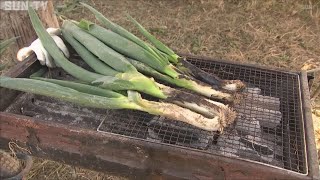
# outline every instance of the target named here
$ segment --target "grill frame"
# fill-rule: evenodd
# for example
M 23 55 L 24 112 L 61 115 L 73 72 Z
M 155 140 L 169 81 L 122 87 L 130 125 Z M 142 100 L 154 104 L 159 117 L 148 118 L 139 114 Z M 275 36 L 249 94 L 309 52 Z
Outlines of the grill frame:
M 98 132 L 124 135 L 124 137 L 139 139 L 149 142 L 158 143 L 163 145 L 174 146 L 193 151 L 197 151 L 209 154 L 225 154 L 230 152 L 223 150 L 218 150 L 215 152 L 211 152 L 193 147 L 192 143 L 185 143 L 186 133 L 180 133 L 180 128 L 178 133 L 171 132 L 174 130 L 168 130 L 168 127 L 160 125 L 156 128 L 152 126 L 144 130 L 148 130 L 157 131 L 154 133 L 160 137 L 157 139 L 151 139 L 146 133 L 139 130 L 143 125 L 140 125 L 149 121 L 145 116 L 144 113 L 128 112 L 121 111 L 114 113 L 117 115 L 112 115 L 108 118 L 107 116 L 101 123 L 97 129 Z M 282 76 L 289 78 L 293 78 L 292 82 L 297 81 L 293 86 L 297 85 L 298 92 L 292 96 L 299 99 L 293 103 L 299 103 L 297 112 L 294 112 L 295 115 L 300 115 L 294 123 L 289 123 L 290 120 L 295 117 L 290 116 L 288 109 L 284 109 L 288 112 L 287 122 L 281 124 L 282 126 L 291 124 L 295 125 L 295 129 L 300 126 L 300 131 L 295 131 L 293 135 L 294 137 L 290 139 L 290 135 L 292 132 L 292 127 L 287 127 L 291 133 L 287 133 L 282 129 L 280 130 L 281 140 L 285 141 L 284 139 L 300 141 L 299 146 L 302 148 L 296 148 L 296 152 L 297 154 L 295 158 L 290 158 L 292 155 L 289 150 L 293 151 L 291 143 L 282 142 L 281 149 L 286 148 L 289 152 L 287 156 L 282 158 L 284 164 L 282 167 L 259 161 L 255 161 L 247 158 L 237 157 L 239 159 L 255 163 L 263 164 L 269 166 L 294 172 L 306 175 L 308 170 L 307 164 L 307 160 L 305 144 L 304 125 L 304 119 L 302 113 L 301 85 L 299 76 L 297 73 L 289 72 L 284 72 L 280 70 L 266 70 L 262 68 L 252 70 L 252 66 L 244 65 L 238 65 L 240 69 L 244 67 L 248 72 L 253 71 L 258 72 L 260 71 L 265 72 L 265 75 L 269 74 L 274 75 L 272 71 L 280 74 L 279 81 L 283 79 Z M 196 62 L 197 65 L 202 64 L 219 64 L 216 66 L 223 66 L 224 63 L 226 66 L 234 66 L 234 64 L 228 63 L 221 61 L 216 62 L 199 60 L 199 57 L 193 58 L 188 57 L 187 59 Z M 128 125 L 132 125 L 124 129 L 123 125 L 114 125 L 114 121 L 108 123 L 108 120 L 114 117 L 119 117 L 118 121 L 122 121 L 128 119 L 127 115 L 133 115 L 133 120 L 129 120 Z M 197 138 L 197 134 L 205 134 L 204 131 L 188 126 L 184 126 L 184 129 L 190 129 L 190 139 Z M 171 139 L 174 134 L 179 137 L 185 137 L 180 144 L 172 140 Z M 230 149 L 233 150 L 237 148 L 238 144 L 233 143 L 229 143 Z M 210 141 L 210 139 L 200 137 L 198 141 Z M 295 169 L 293 166 L 295 162 L 299 164 L 301 165 Z M 108 126 L 108 129 L 104 131 L 101 127 Z M 201 65 L 204 67 L 211 68 L 210 65 Z M 301 133 L 296 138 L 294 135 L 297 133 Z M 277 88 L 273 93 L 279 93 Z M 231 75 L 230 75 L 230 80 L 235 78 Z M 261 73 L 260 73 L 260 79 L 263 79 Z M 284 100 L 286 104 L 290 100 Z M 274 132 L 279 134 L 278 129 Z M 273 148 L 277 145 L 272 144 Z M 142 133 L 139 137 L 137 134 Z M 228 69 L 226 73 L 230 73 Z M 276 74 L 276 78 L 278 78 L 278 74 Z M 283 94 L 292 97 L 285 93 Z M 264 82 L 260 81 L 259 84 Z M 235 67 L 231 67 L 233 70 Z M 142 123 L 139 125 L 136 123 Z M 255 128 L 256 131 L 259 128 Z
M 18 68 L 20 72 L 18 73 L 15 71 L 11 71 L 21 77 L 26 76 L 32 72 L 30 71 L 36 71 L 35 67 L 39 67 L 33 62 L 35 61 L 30 59 L 29 64 L 25 64 L 25 65 Z M 301 174 L 298 174 L 290 171 L 285 173 L 286 170 L 282 169 L 275 170 L 274 168 L 268 169 L 265 165 L 261 166 L 259 165 L 257 166 L 261 167 L 270 172 L 274 172 L 274 175 L 279 174 L 287 174 L 289 173 L 293 177 L 297 177 L 305 179 L 307 177 L 305 176 L 301 176 Z M 225 162 L 230 162 L 236 164 L 246 165 L 249 167 L 255 165 L 253 164 L 248 164 L 239 160 L 238 160 L 227 158 L 216 156 L 212 156 L 216 158 L 213 159 L 221 159 Z M 143 146 L 149 146 L 155 149 L 155 150 L 159 149 L 173 150 L 177 148 L 170 147 L 168 148 L 155 145 L 153 142 L 151 146 L 150 143 L 143 144 L 145 143 L 137 143 Z M 0 117 L 9 117 L 14 118 L 19 117 L 20 121 L 25 120 L 30 120 L 30 118 L 25 117 L 21 117 L 13 114 L 9 114 L 1 112 Z M 203 154 L 203 152 L 197 152 L 197 151 L 193 153 L 192 152 L 180 150 L 178 148 L 178 152 L 184 152 L 189 155 L 192 154 L 196 156 L 201 157 L 200 159 L 207 157 L 208 159 L 208 156 Z M 308 174 L 309 176 L 313 176 L 316 177 L 317 172 L 311 170 L 314 169 L 314 163 L 315 161 L 311 158 L 312 161 L 308 161 L 309 168 L 310 167 L 312 167 Z M 308 152 L 312 152 L 314 151 L 312 143 L 310 145 L 310 141 L 314 141 L 314 136 L 313 139 L 309 136 L 307 139 L 308 150 Z M 312 127 L 312 120 L 311 122 L 307 115 L 306 118 L 306 127 L 310 127 L 310 122 Z M 302 85 L 303 89 L 307 88 L 303 83 L 307 79 L 303 77 L 301 77 L 303 74 L 298 77 L 302 78 Z M 309 103 L 307 98 L 303 98 L 304 104 L 301 106 L 305 107 L 306 106 L 304 105 Z M 313 134 L 314 133 L 309 131 L 311 130 L 306 129 L 306 133 L 309 134 Z M 308 96 L 306 92 L 302 91 L 304 97 Z M 109 135 L 112 136 L 119 137 L 119 135 Z M 44 122 L 42 122 L 46 125 L 48 123 Z M 269 68 L 265 70 L 269 71 Z M 127 138 L 131 139 L 132 138 L 126 137 Z M 10 77 L 10 71 L 8 74 L 9 74 Z M 304 114 L 306 113 L 303 110 Z M 31 66 L 34 68 L 30 68 Z M 20 139 L 22 142 L 24 141 Z M 140 141 L 142 140 L 138 140 L 136 141 Z M 29 70 L 25 70 L 28 69 L 29 68 Z M 310 159 L 310 157 L 307 158 Z

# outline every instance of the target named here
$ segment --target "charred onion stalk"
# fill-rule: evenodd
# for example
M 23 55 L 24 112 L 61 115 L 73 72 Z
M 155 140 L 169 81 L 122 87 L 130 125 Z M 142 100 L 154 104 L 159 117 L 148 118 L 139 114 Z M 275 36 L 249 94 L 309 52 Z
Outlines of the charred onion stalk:
M 32 79 L 1 77 L 0 75 L 0 87 L 1 87 L 42 95 L 59 99 L 77 104 L 88 107 L 111 109 L 129 109 L 143 111 L 155 115 L 160 115 L 173 120 L 184 122 L 208 131 L 222 131 L 225 126 L 233 122 L 234 119 L 227 119 L 223 108 L 218 109 L 218 114 L 211 118 L 207 118 L 199 114 L 192 111 L 170 103 L 156 102 L 146 100 L 141 98 L 140 94 L 134 91 L 128 91 L 128 97 L 115 92 L 88 85 L 70 82 L 64 82 L 60 80 L 54 81 L 56 84 L 39 80 Z
M 207 83 L 218 89 L 222 89 L 226 90 L 230 92 L 241 92 L 245 88 L 245 84 L 239 80 L 222 80 L 216 76 L 208 73 L 193 65 L 177 55 L 176 53 L 156 38 L 151 34 L 140 24 L 133 18 L 129 14 L 128 16 L 129 20 L 136 26 L 143 36 L 151 42 L 154 46 L 149 45 L 139 38 L 122 27 L 113 22 L 108 19 L 102 14 L 92 7 L 84 3 L 80 3 L 85 7 L 89 9 L 95 16 L 97 20 L 107 28 L 125 38 L 135 43 L 143 48 L 151 54 L 160 59 L 160 61 L 169 61 L 176 66 L 176 70 L 183 73 L 184 75 L 191 76 Z
M 241 80 L 223 80 L 217 76 L 213 74 L 208 73 L 199 68 L 182 58 L 180 58 L 178 63 L 177 66 L 180 70 L 181 69 L 187 70 L 184 68 L 187 68 L 188 74 L 190 74 L 197 79 L 198 79 L 207 83 L 214 87 L 216 89 L 222 89 L 226 90 L 231 93 L 234 92 L 239 92 L 243 90 L 246 86 Z
M 176 104 L 182 107 L 184 107 L 200 114 L 207 118 L 214 118 L 219 115 L 220 119 L 219 123 L 225 127 L 234 121 L 236 117 L 236 113 L 230 108 L 228 106 L 221 103 L 217 102 L 185 92 L 175 89 L 161 84 L 157 84 L 163 92 L 165 94 L 170 97 L 162 101 L 164 102 Z M 33 79 L 41 80 L 77 90 L 78 91 L 95 95 L 115 98 L 122 97 L 124 96 L 113 91 L 108 90 L 93 86 L 74 82 L 61 80 L 51 79 L 44 78 L 36 76 L 32 76 Z M 173 110 L 179 110 L 181 108 Z
M 237 103 L 241 100 L 243 95 L 241 93 L 229 91 L 221 88 L 220 87 L 214 88 L 213 88 L 202 82 L 196 79 L 192 78 L 182 75 L 180 75 L 180 78 L 172 78 L 158 72 L 154 69 L 149 66 L 142 63 L 138 61 L 128 58 L 127 58 L 133 66 L 135 66 L 138 71 L 142 73 L 152 77 L 158 80 L 160 80 L 170 84 L 173 85 L 187 89 L 202 95 L 211 99 L 219 100 L 220 101 L 230 104 Z M 220 90 L 215 90 L 218 89 Z
M 133 92 L 130 93 L 137 93 L 135 94 L 137 101 L 141 106 L 148 109 L 146 112 L 153 114 L 160 115 L 172 119 L 187 123 L 197 127 L 204 130 L 211 131 L 218 131 L 222 132 L 224 127 L 226 127 L 234 122 L 236 114 L 228 109 L 220 108 L 217 109 L 218 111 L 217 115 L 212 118 L 207 118 L 203 116 L 188 109 L 183 108 L 174 104 L 169 103 L 157 102 L 150 101 L 142 99 L 139 93 Z
M 162 100 L 163 102 L 172 103 L 191 110 L 202 115 L 207 118 L 213 118 L 217 116 L 223 116 L 223 122 L 233 122 L 235 118 L 236 114 L 233 110 L 226 105 L 204 98 L 203 97 L 179 90 L 157 83 L 162 91 L 168 98 Z M 100 88 L 95 86 L 68 81 L 53 79 L 44 78 L 36 76 L 37 75 L 32 75 L 31 78 L 56 84 L 74 89 L 81 92 L 102 96 L 109 97 L 119 97 L 121 94 L 105 89 Z
M 167 102 L 168 102 L 176 104 L 182 107 L 184 107 L 192 110 L 204 116 L 209 118 L 213 118 L 216 116 L 223 116 L 224 118 L 223 122 L 233 122 L 236 117 L 236 113 L 227 105 L 204 98 L 200 96 L 196 95 L 186 92 L 169 87 L 162 84 L 157 83 L 160 88 L 168 97 L 168 98 L 162 101 Z
M 69 35 L 66 36 L 78 51 L 80 56 L 87 58 L 86 63 L 90 60 L 97 61 L 103 60 L 108 65 L 105 70 L 113 69 L 111 72 L 105 72 L 108 76 L 95 73 L 86 70 L 74 64 L 67 59 L 55 44 L 51 36 L 46 32 L 34 10 L 29 7 L 29 14 L 33 25 L 38 36 L 44 47 L 49 53 L 60 67 L 76 78 L 83 81 L 100 87 L 107 90 L 136 90 L 144 92 L 169 102 L 177 104 L 150 102 L 142 99 L 137 96 L 134 96 L 142 109 L 136 109 L 148 112 L 152 114 L 163 115 L 170 118 L 192 124 L 192 118 L 195 118 L 195 126 L 208 130 L 220 129 L 220 124 L 227 124 L 234 121 L 234 117 L 229 114 L 233 111 L 228 108 L 223 108 L 210 103 L 204 98 L 182 92 L 156 83 L 152 80 L 139 73 L 133 65 L 124 57 L 106 46 L 97 39 L 81 30 L 81 28 L 78 32 L 76 28 L 73 32 L 74 25 L 69 23 L 71 28 L 62 29 L 62 33 Z M 75 89 L 82 92 L 83 89 L 75 88 L 73 83 L 69 85 L 61 84 L 61 82 L 50 80 L 52 82 Z M 32 88 L 33 93 L 40 93 L 41 95 L 50 95 L 46 93 L 42 94 L 42 92 Z M 30 89 L 24 89 L 19 86 L 20 90 L 29 92 Z M 81 103 L 81 100 L 74 100 L 75 103 Z M 131 110 L 137 107 L 130 104 Z M 76 38 L 72 39 L 74 36 L 79 37 L 78 41 L 75 41 Z M 97 69 L 97 66 L 90 65 L 93 69 Z M 40 82 L 27 81 L 31 83 L 38 83 Z M 94 102 L 90 103 L 89 106 L 93 106 Z M 194 97 L 189 99 L 185 97 Z M 15 87 L 7 86 L 14 89 Z M 203 126 L 199 125 L 200 121 Z M 73 34 L 69 34 L 70 30 Z M 88 89 L 85 93 L 89 93 Z M 197 113 L 204 113 L 202 115 Z M 215 122 L 217 125 L 213 126 Z

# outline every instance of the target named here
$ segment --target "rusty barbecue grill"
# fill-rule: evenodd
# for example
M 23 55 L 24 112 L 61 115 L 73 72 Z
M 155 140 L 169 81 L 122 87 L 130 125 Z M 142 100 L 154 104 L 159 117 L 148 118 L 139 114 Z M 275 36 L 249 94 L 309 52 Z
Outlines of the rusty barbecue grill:
M 108 111 L 107 115 L 98 128 L 98 132 L 109 133 L 114 133 L 147 140 L 153 142 L 174 145 L 190 149 L 196 149 L 208 153 L 217 154 L 229 157 L 244 159 L 282 168 L 304 174 L 307 172 L 306 162 L 304 132 L 301 110 L 301 100 L 299 88 L 299 79 L 297 75 L 275 71 L 268 71 L 260 69 L 238 65 L 233 65 L 220 62 L 204 61 L 196 59 L 189 59 L 192 63 L 208 72 L 215 73 L 220 77 L 224 79 L 239 79 L 250 84 L 251 89 L 246 92 L 247 96 L 243 102 L 234 109 L 239 113 L 236 122 L 233 126 L 228 128 L 221 134 L 208 132 L 191 126 L 182 122 L 167 120 L 161 117 L 157 117 L 144 113 L 140 112 L 117 110 L 119 111 Z
M 142 112 L 129 110 L 106 110 L 82 107 L 66 102 L 42 96 L 26 93 L 22 93 L 11 103 L 6 107 L 5 112 L 15 114 L 27 116 L 40 122 L 61 124 L 69 128 L 74 127 L 88 130 L 104 136 L 115 136 L 119 138 L 128 138 L 134 141 L 138 141 L 145 145 L 150 144 L 159 146 L 169 152 L 175 148 L 190 153 L 200 153 L 211 156 L 211 155 L 233 159 L 238 159 L 257 164 L 275 168 L 281 172 L 285 171 L 301 175 L 311 173 L 306 153 L 308 143 L 305 139 L 304 115 L 301 94 L 300 79 L 299 74 L 265 69 L 247 65 L 243 65 L 220 61 L 209 61 L 193 57 L 187 57 L 190 62 L 208 72 L 213 73 L 224 79 L 239 79 L 247 83 L 249 87 L 245 90 L 246 98 L 239 104 L 233 107 L 237 114 L 237 118 L 234 124 L 227 128 L 222 133 L 205 131 L 184 123 L 167 119 Z M 61 69 L 55 69 L 50 71 L 45 75 L 59 79 L 73 79 Z M 72 61 L 79 63 L 76 56 Z M 200 170 L 202 166 L 196 165 Z M 46 139 L 47 135 L 42 136 Z

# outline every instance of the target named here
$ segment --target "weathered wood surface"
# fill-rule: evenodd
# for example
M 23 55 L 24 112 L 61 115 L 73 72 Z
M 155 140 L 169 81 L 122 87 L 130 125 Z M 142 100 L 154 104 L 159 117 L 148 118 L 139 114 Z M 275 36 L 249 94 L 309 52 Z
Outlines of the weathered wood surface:
M 26 46 L 29 46 L 32 41 L 36 39 L 36 35 L 34 31 L 30 20 L 28 14 L 27 10 L 9 10 L 1 9 L 0 12 L 1 21 L 0 22 L 1 29 L 0 34 L 0 40 L 7 39 L 14 37 L 19 37 L 13 45 L 7 50 L 7 53 L 10 57 L 7 59 L 16 59 L 16 54 L 19 49 Z M 52 0 L 46 2 L 46 6 L 41 7 L 37 11 L 42 22 L 45 27 L 59 27 L 59 24 L 57 18 L 54 13 L 53 4 Z
M 312 179 L 307 176 L 278 169 L 242 160 L 225 157 L 218 155 L 211 155 L 183 148 L 179 148 L 145 141 L 107 133 L 100 133 L 95 130 L 62 124 L 54 120 L 50 122 L 44 120 L 12 114 L 4 112 L 0 112 L 0 125 L 3 129 L 0 135 L 0 147 L 12 139 L 16 140 L 19 145 L 30 150 L 32 154 L 43 158 L 47 158 L 75 165 L 79 165 L 113 174 L 120 174 L 135 179 L 149 179 L 156 176 L 158 177 L 174 179 L 256 179 L 257 176 L 261 179 Z

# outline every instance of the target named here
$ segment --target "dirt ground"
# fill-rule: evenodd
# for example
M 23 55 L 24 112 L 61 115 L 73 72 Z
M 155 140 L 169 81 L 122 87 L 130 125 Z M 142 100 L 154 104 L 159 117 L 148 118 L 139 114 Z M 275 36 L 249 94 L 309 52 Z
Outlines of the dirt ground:
M 273 0 L 264 1 L 252 0 L 245 1 L 235 0 L 153 0 L 110 0 L 100 1 L 86 0 L 113 21 L 138 34 L 137 30 L 130 23 L 125 16 L 127 12 L 135 18 L 154 35 L 177 52 L 186 53 L 236 61 L 254 63 L 291 70 L 298 70 L 305 66 L 311 68 L 320 66 L 320 0 L 303 1 L 299 0 L 283 0 L 279 1 Z M 28 174 L 28 179 L 123 179 L 120 177 L 111 176 L 61 164 L 50 161 L 37 159 L 32 171 Z M 70 5 L 61 9 L 61 14 L 73 19 L 85 18 L 94 21 L 93 15 L 80 7 L 72 7 L 72 0 L 55 3 L 55 5 Z

